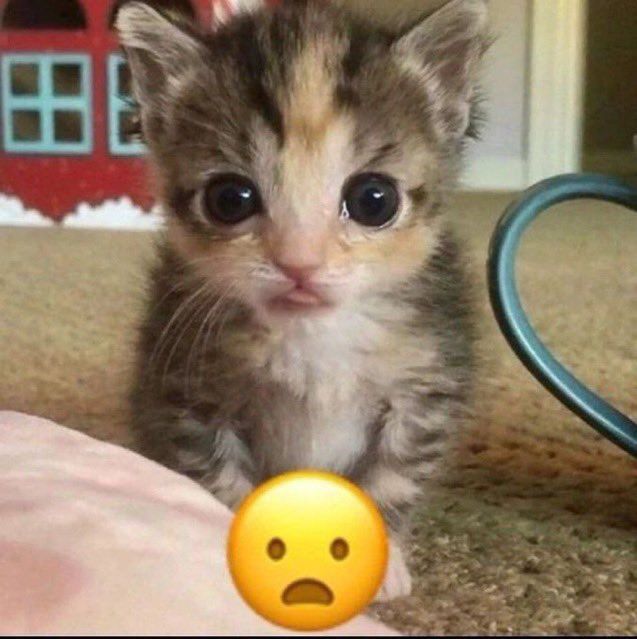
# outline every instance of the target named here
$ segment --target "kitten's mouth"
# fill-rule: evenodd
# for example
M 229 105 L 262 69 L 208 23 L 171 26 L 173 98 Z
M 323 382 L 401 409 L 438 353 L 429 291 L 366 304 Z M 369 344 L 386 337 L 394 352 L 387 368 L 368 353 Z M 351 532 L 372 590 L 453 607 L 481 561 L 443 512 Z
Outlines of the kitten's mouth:
M 268 307 L 272 310 L 284 312 L 307 312 L 324 310 L 332 306 L 325 298 L 318 294 L 308 290 L 298 288 L 286 293 L 272 298 L 268 303 Z

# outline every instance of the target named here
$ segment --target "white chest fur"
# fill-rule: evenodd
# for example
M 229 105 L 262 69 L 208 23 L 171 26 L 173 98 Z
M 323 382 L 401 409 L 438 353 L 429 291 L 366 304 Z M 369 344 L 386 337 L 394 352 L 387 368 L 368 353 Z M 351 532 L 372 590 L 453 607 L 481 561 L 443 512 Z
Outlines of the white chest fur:
M 255 402 L 255 409 L 259 411 L 258 424 L 252 437 L 254 457 L 265 472 L 271 474 L 297 468 L 321 468 L 338 472 L 347 469 L 365 451 L 370 424 L 378 410 L 379 390 L 389 379 L 374 381 L 375 371 L 381 370 L 382 349 L 378 342 L 388 343 L 387 329 L 363 317 L 350 314 L 346 316 L 335 315 L 319 321 L 301 321 L 286 326 L 284 330 L 274 335 L 263 361 L 263 386 Z
M 369 416 L 368 411 L 359 405 L 334 405 L 331 410 L 312 410 L 302 401 L 296 401 L 287 399 L 287 401 L 277 401 L 265 409 L 259 430 L 253 440 L 253 454 L 263 472 L 269 475 L 301 468 L 317 468 L 339 472 L 345 471 L 364 452 L 367 439 L 366 433 Z

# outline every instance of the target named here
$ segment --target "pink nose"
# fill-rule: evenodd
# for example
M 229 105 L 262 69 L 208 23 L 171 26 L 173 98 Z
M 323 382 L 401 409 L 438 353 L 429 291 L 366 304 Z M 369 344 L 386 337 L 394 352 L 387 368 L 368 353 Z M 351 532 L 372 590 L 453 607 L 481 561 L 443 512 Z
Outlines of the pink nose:
M 286 263 L 275 261 L 276 267 L 288 278 L 293 281 L 299 286 L 307 285 L 314 275 L 319 269 L 321 265 L 315 264 L 298 264 Z

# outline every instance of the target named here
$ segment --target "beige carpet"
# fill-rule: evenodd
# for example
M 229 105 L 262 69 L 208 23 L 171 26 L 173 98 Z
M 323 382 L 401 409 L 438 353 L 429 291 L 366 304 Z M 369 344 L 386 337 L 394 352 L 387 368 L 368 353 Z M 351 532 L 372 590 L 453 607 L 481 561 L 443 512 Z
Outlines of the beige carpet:
M 482 276 L 489 235 L 508 196 L 459 196 L 453 219 L 473 251 L 482 300 L 483 379 L 476 421 L 461 444 L 459 457 L 441 482 L 429 487 L 431 501 L 416 519 L 413 566 L 417 576 L 414 596 L 377 611 L 382 619 L 404 631 L 432 633 L 496 633 L 637 634 L 637 462 L 603 440 L 563 408 L 536 383 L 510 353 L 491 318 Z M 42 415 L 111 441 L 127 444 L 125 393 L 131 352 L 131 338 L 152 243 L 148 234 L 48 229 L 0 229 L 0 407 Z M 637 373 L 637 218 L 607 205 L 565 205 L 536 224 L 524 245 L 520 267 L 521 288 L 539 332 L 571 368 L 623 410 L 637 419 L 637 397 L 634 392 Z

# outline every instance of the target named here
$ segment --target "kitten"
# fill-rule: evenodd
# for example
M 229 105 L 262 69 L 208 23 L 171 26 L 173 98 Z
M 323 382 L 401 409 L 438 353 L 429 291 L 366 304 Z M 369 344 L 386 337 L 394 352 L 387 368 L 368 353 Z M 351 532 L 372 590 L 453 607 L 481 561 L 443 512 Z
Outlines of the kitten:
M 123 7 L 116 23 L 132 70 L 133 86 L 167 224 L 152 279 L 149 304 L 140 335 L 137 382 L 132 395 L 135 428 L 143 453 L 195 479 L 231 508 L 236 506 L 260 481 L 295 468 L 323 468 L 350 478 L 371 494 L 384 514 L 392 538 L 390 565 L 381 599 L 409 593 L 410 579 L 399 547 L 407 516 L 465 415 L 471 382 L 471 311 L 461 255 L 440 211 L 458 175 L 463 144 L 471 129 L 477 65 L 486 45 L 486 11 L 483 0 L 454 0 L 401 35 L 386 33 L 323 1 L 289 1 L 240 16 L 209 33 L 136 2 Z

